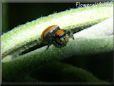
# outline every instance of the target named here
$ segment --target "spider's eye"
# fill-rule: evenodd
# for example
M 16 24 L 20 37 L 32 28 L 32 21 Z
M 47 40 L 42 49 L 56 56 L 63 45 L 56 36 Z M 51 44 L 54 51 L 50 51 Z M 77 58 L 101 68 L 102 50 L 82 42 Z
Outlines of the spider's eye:
M 55 36 L 60 37 L 64 36 L 65 35 L 65 31 L 61 29 L 61 30 L 56 31 Z

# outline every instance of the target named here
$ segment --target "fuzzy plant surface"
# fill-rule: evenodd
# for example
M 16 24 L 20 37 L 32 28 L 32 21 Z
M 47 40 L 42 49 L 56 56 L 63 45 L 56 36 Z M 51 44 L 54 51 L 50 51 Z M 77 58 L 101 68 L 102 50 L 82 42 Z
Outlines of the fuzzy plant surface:
M 96 5 L 79 8 L 67 10 L 62 12 L 52 14 L 48 16 L 39 18 L 39 19 L 28 22 L 26 24 L 20 25 L 16 27 L 12 30 L 6 33 L 5 33 L 1 36 L 2 64 L 2 72 L 3 82 L 82 82 L 105 83 L 109 84 L 110 80 L 104 79 L 103 81 L 102 77 L 97 76 L 96 78 L 97 74 L 93 75 L 91 70 L 80 68 L 71 64 L 63 62 L 61 62 L 62 60 L 73 57 L 80 59 L 82 55 L 86 57 L 85 58 L 90 55 L 95 55 L 95 54 L 111 52 L 113 51 L 113 3 L 102 3 Z M 65 30 L 70 30 L 73 32 L 74 40 L 69 38 L 70 39 L 66 46 L 62 47 L 63 48 L 58 48 L 53 45 L 51 45 L 47 50 L 47 45 L 42 43 L 41 36 L 42 32 L 50 25 L 57 25 L 61 28 Z M 35 46 L 37 48 L 31 48 Z

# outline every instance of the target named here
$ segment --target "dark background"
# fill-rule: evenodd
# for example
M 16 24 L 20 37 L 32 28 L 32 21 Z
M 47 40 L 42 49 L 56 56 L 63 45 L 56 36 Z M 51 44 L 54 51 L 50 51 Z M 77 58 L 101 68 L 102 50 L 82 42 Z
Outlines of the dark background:
M 40 17 L 45 16 L 46 16 L 55 12 L 58 12 L 63 11 L 67 9 L 73 8 L 77 8 L 76 7 L 75 3 L 3 3 L 3 13 L 2 11 L 3 15 L 3 30 L 1 31 L 6 32 L 9 30 L 10 30 L 18 25 L 26 23 L 27 21 L 31 21 Z

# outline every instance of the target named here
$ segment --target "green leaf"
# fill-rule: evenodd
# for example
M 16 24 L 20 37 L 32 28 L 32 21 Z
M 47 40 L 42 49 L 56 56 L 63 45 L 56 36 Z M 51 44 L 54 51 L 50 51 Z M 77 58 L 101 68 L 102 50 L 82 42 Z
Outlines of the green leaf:
M 78 33 L 74 34 L 75 40 L 70 40 L 66 47 L 60 48 L 56 48 L 56 47 L 52 45 L 47 51 L 46 46 L 38 49 L 34 51 L 28 53 L 24 55 L 18 57 L 10 61 L 10 60 L 7 62 L 3 61 L 3 69 L 4 73 L 3 74 L 4 78 L 7 77 L 6 79 L 12 77 L 12 80 L 18 74 L 17 72 L 21 71 L 20 76 L 26 73 L 31 70 L 32 71 L 34 71 L 36 67 L 40 67 L 40 66 L 45 64 L 48 63 L 70 57 L 73 55 L 81 55 L 94 54 L 104 52 L 108 52 L 113 50 L 113 33 L 111 32 L 107 30 L 109 30 L 113 31 L 113 27 L 109 26 L 112 25 L 111 20 L 112 22 L 112 18 L 111 18 L 89 28 Z M 101 28 L 102 23 L 104 25 L 103 27 L 106 25 L 107 27 L 104 28 Z M 88 35 L 86 34 L 93 30 L 93 33 Z M 99 29 L 99 35 L 97 30 L 97 29 Z M 100 29 L 102 29 L 101 31 L 100 33 Z M 97 36 L 94 35 L 97 34 Z M 110 22 L 109 24 L 107 23 Z M 110 34 L 108 33 L 110 32 Z M 112 28 L 109 28 L 110 27 Z
M 15 67 L 14 65 L 12 66 L 6 63 L 7 64 L 3 64 L 3 69 L 4 71 L 3 76 L 3 80 L 5 79 L 9 81 L 10 80 L 16 81 L 20 81 L 24 82 L 23 81 L 27 82 L 31 80 L 32 81 L 36 80 L 34 81 L 39 82 L 39 80 L 41 80 L 40 82 L 44 81 L 45 82 L 50 81 L 48 82 L 56 81 L 56 77 L 58 81 L 61 81 L 62 79 L 62 82 L 83 82 L 96 83 L 94 82 L 99 83 L 103 83 L 108 84 L 108 83 L 104 81 L 99 79 L 96 77 L 91 73 L 81 68 L 76 67 L 66 64 L 58 62 L 53 61 L 55 62 L 46 63 L 40 66 L 34 65 L 34 67 L 33 65 L 34 69 L 31 69 L 31 67 L 27 67 L 29 68 L 29 72 L 26 71 L 28 71 L 27 69 L 22 71 L 19 67 Z M 7 66 L 11 69 L 12 67 L 12 73 L 9 69 L 5 69 L 5 66 Z M 21 75 L 19 76 L 17 77 L 14 75 L 19 74 Z M 26 77 L 24 79 L 20 78 L 22 77 Z M 43 77 L 44 75 L 45 77 L 45 78 Z M 46 71 L 48 72 L 45 72 Z M 21 74 L 20 73 L 21 71 Z M 8 78 L 5 78 L 6 77 Z
M 42 17 L 38 19 L 27 23 L 23 25 L 19 25 L 19 26 L 14 28 L 14 29 L 6 33 L 1 36 L 1 40 L 2 58 L 6 57 L 8 55 L 13 56 L 15 54 L 17 55 L 23 51 L 27 51 L 25 50 L 29 48 L 29 47 L 35 45 L 36 43 L 39 47 L 41 44 L 41 40 L 40 40 L 42 32 L 44 29 L 51 25 L 53 25 L 55 24 L 60 26 L 60 28 L 69 30 L 71 29 L 75 32 L 79 31 L 85 28 L 100 22 L 112 16 L 113 16 L 113 4 L 111 3 L 106 3 L 102 4 L 99 4 L 82 8 L 67 10 L 59 13 L 55 13 L 46 17 Z
M 99 53 L 104 52 L 108 52 L 113 50 L 113 21 L 112 23 L 113 18 L 112 17 L 102 22 L 87 29 L 83 30 L 78 33 L 74 34 L 75 41 L 71 39 L 65 47 L 59 48 L 54 47 L 56 46 L 51 45 L 48 50 L 47 48 L 46 50 L 47 46 L 42 47 L 28 53 L 24 55 L 22 55 L 16 58 L 21 60 L 18 61 L 25 59 L 23 60 L 25 61 L 29 59 L 34 63 L 35 59 L 36 61 L 40 61 L 40 59 L 44 60 L 53 59 L 61 59 L 69 57 L 75 55 L 86 55 Z M 9 57 L 11 56 L 4 58 L 3 61 L 8 61 L 13 60 L 13 59 Z M 8 59 L 9 58 L 11 59 Z

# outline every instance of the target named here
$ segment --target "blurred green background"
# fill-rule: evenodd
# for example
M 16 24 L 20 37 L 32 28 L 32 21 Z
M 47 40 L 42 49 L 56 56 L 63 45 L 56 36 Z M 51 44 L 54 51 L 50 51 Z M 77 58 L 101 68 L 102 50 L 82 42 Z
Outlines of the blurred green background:
M 2 33 L 4 33 L 19 25 L 26 23 L 26 22 L 34 20 L 41 17 L 46 16 L 53 13 L 58 12 L 59 12 L 73 8 L 76 8 L 76 4 L 74 3 L 4 3 L 2 4 L 3 22 L 3 26 Z M 69 58 L 67 58 L 61 61 L 61 63 L 69 64 L 75 67 L 75 66 L 78 67 L 82 68 L 92 73 L 97 77 L 102 80 L 108 81 L 111 82 L 113 81 L 113 51 L 106 53 L 100 53 L 95 55 L 83 56 L 73 56 Z M 59 73 L 54 71 L 55 69 L 53 71 L 54 66 L 54 64 L 53 63 L 53 67 L 49 68 L 45 65 L 39 69 L 36 68 L 36 70 L 31 72 L 31 76 L 39 81 L 50 81 L 48 82 L 55 81 L 62 81 L 61 78 L 60 71 Z M 7 79 L 7 76 L 4 80 L 3 78 L 3 82 L 18 81 L 20 81 L 17 79 L 18 80 L 11 79 Z M 76 81 L 71 77 L 69 76 L 66 81 Z M 66 77 L 62 77 L 63 81 L 65 78 Z M 24 81 L 25 80 L 20 80 L 22 81 Z M 93 4 L 95 3 L 90 3 Z M 44 77 L 46 78 L 43 78 Z

